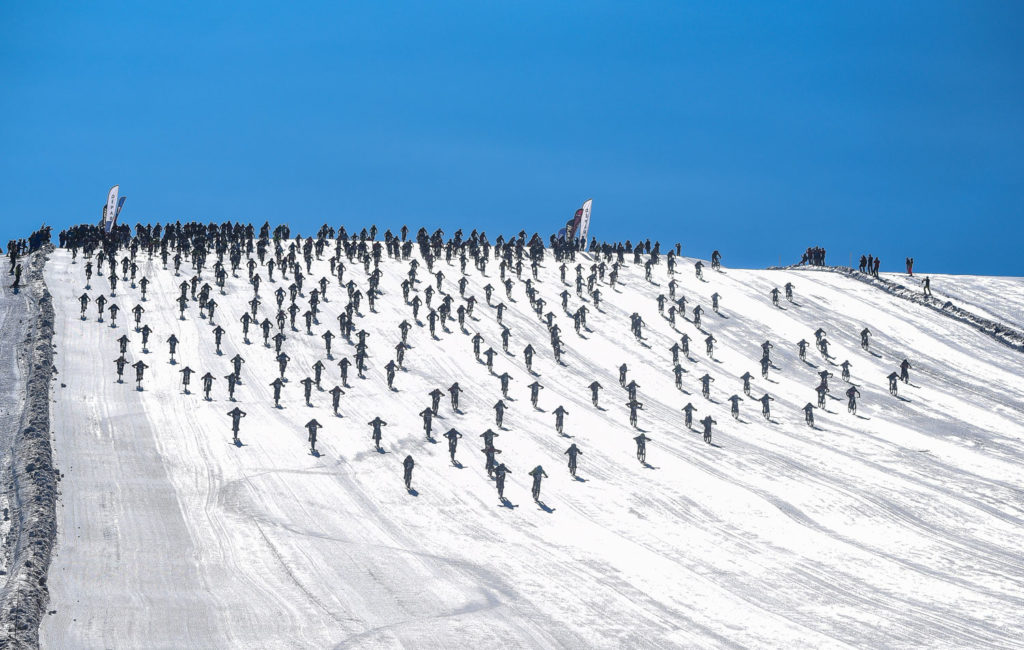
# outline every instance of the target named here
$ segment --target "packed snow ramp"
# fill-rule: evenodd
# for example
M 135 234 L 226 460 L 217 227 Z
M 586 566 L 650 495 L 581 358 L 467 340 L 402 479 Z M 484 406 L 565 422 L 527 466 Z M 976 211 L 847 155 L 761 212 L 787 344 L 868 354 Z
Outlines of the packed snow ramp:
M 344 276 L 362 295 L 350 341 L 338 327 L 351 294 L 329 267 L 330 248 L 313 263 L 296 298 L 298 317 L 280 330 L 288 363 L 277 409 L 276 292 L 295 281 L 260 269 L 259 304 L 244 266 L 217 288 L 209 268 L 201 276 L 217 306 L 212 320 L 191 295 L 192 266 L 186 261 L 178 274 L 158 257 L 138 252 L 138 278 L 148 278 L 147 299 L 129 278 L 111 291 L 107 276 L 93 274 L 87 287 L 84 259 L 58 250 L 45 268 L 56 314 L 55 462 L 64 475 L 50 585 L 52 610 L 39 631 L 47 647 L 890 647 L 894 646 L 1019 647 L 1024 634 L 1024 500 L 1022 490 L 1024 388 L 1021 353 L 958 321 L 841 275 L 725 269 L 694 277 L 694 260 L 680 258 L 671 277 L 662 258 L 649 279 L 629 255 L 611 286 L 609 265 L 596 281 L 602 300 L 575 289 L 576 263 L 586 278 L 600 260 L 584 253 L 568 264 L 565 283 L 549 251 L 533 281 L 528 262 L 507 294 L 494 259 L 483 273 L 470 262 L 461 291 L 459 260 L 434 262 L 435 277 L 421 260 L 407 301 L 400 284 L 409 277 L 410 261 L 383 257 L 374 309 L 366 301 L 372 266 L 343 256 Z M 485 466 L 483 432 L 490 429 L 508 473 L 502 500 Z M 674 277 L 687 308 L 672 323 L 657 302 Z M 395 358 L 402 320 L 409 322 L 408 347 L 389 390 L 386 365 Z M 618 371 L 624 363 L 641 407 L 634 428 Z M 427 286 L 435 309 L 449 295 L 453 314 L 429 333 Z M 810 427 L 804 415 L 825 370 L 830 388 Z M 339 362 L 355 358 L 359 331 L 365 331 L 366 370 L 351 366 L 343 383 Z M 321 277 L 329 281 L 308 331 L 303 316 Z M 444 392 L 428 441 L 423 416 L 436 388 Z M 326 365 L 307 405 L 302 382 L 320 360 Z M 565 344 L 560 364 L 552 356 L 549 310 Z M 906 358 L 912 369 L 891 395 L 887 378 Z M 528 473 L 540 464 L 547 476 L 535 502 Z M 235 355 L 245 358 L 232 401 L 227 390 Z M 773 304 L 769 292 L 792 281 L 794 299 Z M 691 344 L 675 372 L 671 349 L 686 334 Z M 460 329 L 454 310 L 472 296 L 477 304 Z M 444 434 L 452 428 L 463 434 L 452 463 Z M 509 386 L 502 428 L 495 423 L 505 373 Z M 115 374 L 121 336 L 127 336 L 123 382 Z M 566 467 L 572 443 L 582 451 L 574 478 Z M 378 452 L 368 422 L 386 420 Z M 132 309 L 152 331 L 144 350 Z M 403 483 L 403 459 L 415 459 L 410 490 Z M 826 331 L 828 357 L 813 347 L 818 328 Z M 235 444 L 228 411 L 244 410 Z M 766 379 L 759 364 L 765 341 L 772 343 Z M 577 333 L 571 315 L 584 305 L 590 310 Z M 240 319 L 255 308 L 256 320 L 244 338 Z M 455 411 L 447 389 L 456 381 L 463 390 Z M 699 422 L 710 415 L 715 420 L 709 445 Z M 645 463 L 638 460 L 636 436 L 647 435 Z M 858 387 L 857 410 L 850 413 L 845 392 Z M 307 422 L 321 424 L 312 454 Z M 529 343 L 536 351 L 530 372 L 521 353 Z M 692 429 L 685 427 L 682 407 L 695 406 Z M 643 319 L 639 339 L 629 329 L 634 312 Z M 1024 292 L 1000 298 L 1020 310 Z M 187 393 L 181 385 L 185 366 L 195 371 Z M 343 389 L 335 416 L 330 390 Z M 207 399 L 200 377 L 215 377 Z M 567 411 L 560 435 L 553 412 Z M 472 349 L 476 333 L 483 337 L 479 359 Z M 528 386 L 542 384 L 535 408 Z M 266 344 L 259 322 L 273 321 Z M 99 321 L 95 298 L 109 301 Z M 502 347 L 502 326 L 509 328 L 508 353 Z M 739 377 L 752 374 L 749 398 Z M 801 361 L 797 342 L 813 344 Z M 146 364 L 141 383 L 131 364 Z M 173 364 L 166 341 L 178 340 Z M 335 335 L 329 358 L 323 334 Z M 700 377 L 713 378 L 705 399 Z M 224 327 L 218 354 L 213 330 Z M 691 310 L 705 309 L 698 329 Z M 601 384 L 596 407 L 589 385 Z M 767 418 L 758 400 L 771 396 Z M 417 320 L 409 302 L 422 300 Z M 851 380 L 839 376 L 848 359 Z

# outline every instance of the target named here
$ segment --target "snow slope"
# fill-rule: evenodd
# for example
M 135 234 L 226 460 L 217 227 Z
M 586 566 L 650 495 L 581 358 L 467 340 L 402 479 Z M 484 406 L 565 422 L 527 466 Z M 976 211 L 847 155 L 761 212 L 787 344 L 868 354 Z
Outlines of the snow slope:
M 31 305 L 28 291 L 15 292 L 10 286 L 14 278 L 8 271 L 7 260 L 0 262 L 0 329 L 4 334 L 0 338 L 0 449 L 4 450 L 2 456 L 2 476 L 5 489 L 0 492 L 0 507 L 8 513 L 0 518 L 0 540 L 5 552 L 0 553 L 0 584 L 6 590 L 10 567 L 9 549 L 13 550 L 14 542 L 9 537 L 12 524 L 10 517 L 13 498 L 8 487 L 11 477 L 12 450 L 19 428 L 25 396 L 26 376 L 25 359 L 18 353 L 28 333 L 28 319 L 31 313 Z
M 0 647 L 37 647 L 39 624 L 48 598 L 46 581 L 56 529 L 57 478 L 53 469 L 49 419 L 50 388 L 53 368 L 53 306 L 43 278 L 46 251 L 42 250 L 19 258 L 23 271 L 20 288 L 15 290 L 7 267 L 0 271 L 0 396 L 0 505 L 3 509 L 0 535 Z
M 952 301 L 956 304 L 986 318 L 1002 322 L 1017 329 L 1024 329 L 1024 278 L 929 274 L 916 274 L 913 279 L 904 274 L 885 273 L 881 276 L 901 283 L 909 287 L 920 288 L 920 283 L 925 276 L 930 277 L 932 294 L 937 298 Z
M 336 419 L 327 393 L 314 390 L 313 407 L 305 407 L 299 382 L 324 355 L 320 332 L 333 328 L 346 298 L 333 279 L 313 336 L 286 328 L 289 365 L 281 409 L 274 409 L 269 386 L 278 368 L 255 328 L 247 345 L 238 322 L 252 293 L 244 276 L 230 279 L 214 320 L 227 329 L 221 357 L 193 302 L 181 321 L 174 301 L 182 278 L 143 258 L 140 271 L 152 281 L 143 321 L 156 330 L 146 353 L 128 321 L 140 291 L 123 284 L 114 299 L 123 307 L 116 329 L 97 321 L 95 307 L 80 321 L 77 298 L 85 289 L 84 267 L 59 250 L 45 272 L 56 308 L 57 367 L 67 387 L 54 390 L 55 463 L 64 473 L 56 555 L 49 575 L 53 610 L 40 629 L 44 647 L 476 646 L 873 646 L 1020 647 L 1024 598 L 1024 500 L 1021 493 L 1024 397 L 1020 353 L 942 315 L 837 274 L 725 269 L 698 282 L 687 259 L 677 277 L 690 306 L 705 305 L 704 328 L 718 339 L 713 360 L 703 354 L 703 334 L 683 319 L 675 329 L 658 314 L 655 296 L 667 292 L 664 263 L 648 284 L 640 267 L 624 266 L 617 291 L 603 285 L 604 301 L 579 337 L 559 305 L 558 267 L 548 258 L 537 289 L 555 313 L 568 349 L 561 367 L 551 357 L 547 334 L 517 281 L 504 321 L 512 329 L 511 354 L 500 354 L 500 329 L 480 287 L 498 281 L 495 263 L 484 278 L 471 268 L 469 290 L 480 299 L 466 334 L 453 322 L 433 341 L 425 326 L 414 326 L 396 392 L 388 392 L 382 371 L 400 337 L 396 323 L 413 317 L 398 288 L 408 265 L 386 259 L 376 314 L 364 303 L 357 327 L 369 331 L 370 368 L 364 380 L 352 373 Z M 512 374 L 509 408 L 496 445 L 512 471 L 505 493 L 515 507 L 503 507 L 483 467 L 479 433 L 495 426 L 491 406 L 501 396 L 497 378 L 472 356 L 470 333 L 478 331 L 498 353 L 493 371 Z M 429 405 L 428 392 L 458 381 L 465 390 L 459 415 L 443 400 L 434 435 L 453 427 L 464 433 L 457 455 L 462 468 L 449 464 L 446 444 L 426 442 L 418 412 Z M 650 437 L 647 468 L 638 462 L 616 369 L 625 361 L 639 386 L 640 426 Z M 239 448 L 232 445 L 225 376 L 236 351 L 246 358 L 236 404 L 246 411 Z M 128 358 L 149 364 L 143 392 L 115 379 L 116 338 L 129 334 Z M 756 401 L 744 399 L 739 422 L 730 418 L 728 396 L 742 393 L 739 374 L 754 373 L 752 396 L 773 395 L 772 421 L 763 420 Z M 833 395 L 811 430 L 799 409 L 811 401 L 821 368 L 832 370 Z M 680 408 L 688 401 L 717 420 L 713 447 L 683 426 Z M 684 331 L 694 338 L 681 392 L 674 387 L 669 347 Z M 857 415 L 847 414 L 837 365 L 848 358 L 863 396 Z M 795 342 L 825 327 L 835 359 L 826 362 L 812 347 L 806 364 L 797 358 Z M 531 408 L 521 350 L 529 341 L 536 349 L 541 410 Z M 208 403 L 194 377 L 191 395 L 182 394 L 179 371 L 185 365 L 218 378 Z M 913 363 L 912 382 L 890 397 L 885 378 L 905 356 Z M 540 508 L 530 499 L 528 471 L 539 463 L 547 471 Z M 796 284 L 796 302 L 773 308 L 766 294 L 790 280 Z M 337 361 L 354 350 L 339 337 L 323 388 L 339 383 Z M 761 380 L 757 361 L 765 338 L 776 344 L 770 378 Z M 386 421 L 383 455 L 374 452 L 367 422 L 378 415 Z M 563 453 L 572 441 L 582 449 L 578 482 L 569 477 Z M 320 421 L 319 458 L 309 453 L 304 422 Z M 401 461 L 409 453 L 417 460 L 411 495 L 403 487 Z M 628 315 L 637 310 L 648 324 L 643 343 L 630 336 Z M 445 291 L 457 297 L 458 268 L 441 263 Z M 262 286 L 261 318 L 271 314 L 277 281 Z M 554 431 L 552 411 L 560 404 L 568 410 L 565 438 Z M 180 340 L 179 365 L 170 365 L 165 340 L 173 332 Z M 866 325 L 875 333 L 871 353 L 860 350 L 858 332 Z M 711 403 L 701 397 L 697 377 L 713 375 Z M 593 408 L 586 385 L 602 383 L 601 410 Z M 347 275 L 367 290 L 363 266 L 349 263 Z M 110 293 L 104 277 L 94 277 L 90 295 Z M 330 275 L 326 260 L 316 262 L 310 280 Z M 712 292 L 723 296 L 720 316 L 709 310 Z M 421 271 L 420 294 L 432 278 Z

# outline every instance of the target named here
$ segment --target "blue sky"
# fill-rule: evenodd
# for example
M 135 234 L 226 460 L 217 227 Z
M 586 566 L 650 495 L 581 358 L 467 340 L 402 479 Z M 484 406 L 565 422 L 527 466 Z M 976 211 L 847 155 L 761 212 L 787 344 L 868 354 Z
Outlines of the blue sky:
M 682 241 L 685 253 L 705 257 L 719 247 L 727 265 L 755 267 L 795 260 L 806 245 L 825 245 L 831 261 L 845 263 L 851 253 L 874 252 L 893 271 L 911 254 L 919 271 L 1024 275 L 1022 209 L 1024 205 L 1024 4 L 1014 2 L 700 3 L 509 2 L 227 3 L 52 3 L 31 1 L 0 3 L 0 184 L 5 200 L 0 241 L 25 235 L 43 221 L 57 227 L 98 220 L 108 186 L 118 182 L 128 198 L 122 219 L 128 222 L 185 219 L 289 222 L 295 232 L 312 233 L 319 224 L 482 228 L 488 232 L 555 231 L 585 198 L 594 197 L 592 233 L 601 238 Z

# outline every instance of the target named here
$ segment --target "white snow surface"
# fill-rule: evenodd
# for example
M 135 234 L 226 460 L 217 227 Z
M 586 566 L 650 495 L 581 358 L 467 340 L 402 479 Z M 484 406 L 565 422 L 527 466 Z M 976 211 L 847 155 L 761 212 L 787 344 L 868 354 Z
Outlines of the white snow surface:
M 453 322 L 433 341 L 425 325 L 413 327 L 396 392 L 387 390 L 383 369 L 399 339 L 398 322 L 413 318 L 399 287 L 408 264 L 385 259 L 376 314 L 363 302 L 356 329 L 369 331 L 369 370 L 364 380 L 353 369 L 336 418 L 326 392 L 314 390 L 312 407 L 305 406 L 299 382 L 324 355 L 322 338 L 347 300 L 323 257 L 306 278 L 332 280 L 313 336 L 285 327 L 290 364 L 281 409 L 274 409 L 270 385 L 278 367 L 255 325 L 246 344 L 238 321 L 253 293 L 243 273 L 229 280 L 214 320 L 226 328 L 222 357 L 215 354 L 211 325 L 191 302 L 184 321 L 178 319 L 178 284 L 193 273 L 185 264 L 181 278 L 143 255 L 140 273 L 152 281 L 143 319 L 155 330 L 146 353 L 127 311 L 140 302 L 139 289 L 118 285 L 118 326 L 97 322 L 94 304 L 81 321 L 77 296 L 111 294 L 104 276 L 85 289 L 84 263 L 58 250 L 45 270 L 56 313 L 57 370 L 52 416 L 56 466 L 64 473 L 50 586 L 52 614 L 39 631 L 44 647 L 870 647 L 1020 647 L 1024 638 L 1024 470 L 1024 386 L 1020 353 L 951 318 L 837 274 L 725 269 L 695 280 L 690 259 L 679 264 L 680 293 L 705 307 L 703 327 L 718 339 L 713 360 L 704 354 L 703 333 L 681 318 L 675 330 L 658 312 L 655 296 L 668 292 L 665 264 L 655 267 L 655 285 L 644 280 L 642 267 L 624 265 L 617 290 L 601 284 L 605 303 L 588 313 L 589 330 L 577 335 L 557 296 L 565 287 L 549 254 L 537 287 L 562 329 L 565 366 L 553 362 L 546 328 L 531 310 L 520 281 L 506 300 L 494 261 L 485 278 L 469 265 L 470 292 L 480 300 L 466 334 Z M 500 396 L 498 379 L 473 357 L 469 335 L 478 331 L 498 353 L 493 370 L 513 375 L 504 427 L 495 443 L 510 470 L 505 495 L 515 507 L 502 506 L 484 468 L 480 432 L 495 427 L 492 406 Z M 944 279 L 934 284 L 990 306 L 991 315 L 1019 313 L 1022 294 L 1007 292 L 998 278 Z M 455 428 L 463 433 L 454 467 L 445 442 L 426 442 L 418 413 L 429 405 L 428 392 L 456 381 L 464 388 L 459 415 L 444 397 L 433 435 Z M 648 433 L 648 468 L 638 463 L 617 368 L 624 361 L 639 386 L 640 428 Z M 826 412 L 817 411 L 814 430 L 802 418 L 822 368 L 835 372 Z M 740 374 L 754 374 L 752 398 L 772 394 L 772 421 L 764 420 L 755 399 L 743 399 L 739 422 L 730 416 L 728 396 L 742 395 Z M 122 333 L 131 337 L 127 357 L 150 365 L 139 392 L 131 368 L 118 384 L 113 365 Z M 481 288 L 489 281 L 507 307 L 511 354 L 501 353 L 500 328 Z M 685 332 L 693 338 L 681 392 L 674 386 L 669 348 Z M 857 414 L 848 414 L 837 364 L 847 358 L 862 395 Z M 522 347 L 535 346 L 541 410 L 531 408 Z M 905 357 L 912 362 L 911 381 L 891 397 L 885 378 Z M 223 380 L 237 351 L 246 359 L 234 404 Z M 339 337 L 322 386 L 340 384 L 337 361 L 354 347 Z M 527 472 L 540 463 L 546 471 L 540 507 L 531 500 Z M 386 421 L 382 455 L 374 451 L 367 422 L 378 415 Z M 275 276 L 261 287 L 260 319 L 274 314 Z M 563 453 L 572 441 L 582 449 L 578 482 L 570 477 Z M 791 280 L 796 302 L 773 307 L 767 293 Z M 237 405 L 247 413 L 236 448 L 226 412 Z M 774 342 L 771 377 L 759 376 L 760 342 Z M 440 262 L 446 292 L 458 299 L 458 267 Z M 816 328 L 827 329 L 833 360 L 827 361 L 812 347 Z M 713 446 L 703 442 L 695 422 L 710 413 L 715 419 Z M 317 457 L 309 453 L 305 422 L 322 422 Z M 630 335 L 628 314 L 637 311 L 647 323 L 643 343 Z M 414 456 L 413 495 L 402 484 L 402 458 Z M 198 376 L 210 370 L 217 378 L 210 401 L 204 401 Z M 197 371 L 189 396 L 182 392 L 179 370 L 186 365 Z M 552 410 L 566 407 L 566 438 L 554 432 Z M 685 429 L 680 408 L 690 401 L 697 407 L 693 431 Z M 363 266 L 346 262 L 347 275 L 367 291 Z M 710 402 L 701 397 L 698 378 L 708 371 L 714 378 Z M 592 407 L 587 384 L 600 381 L 602 411 Z M 873 332 L 871 353 L 860 349 L 858 332 L 867 325 Z M 165 340 L 172 332 L 182 342 L 171 366 Z M 806 364 L 797 357 L 796 341 L 812 341 Z M 721 315 L 710 312 L 711 293 L 721 294 Z M 435 281 L 421 266 L 419 292 Z
M 949 301 L 980 316 L 1001 322 L 1008 326 L 1018 329 L 1024 329 L 1024 278 L 959 275 L 931 274 L 917 273 L 912 277 L 905 274 L 893 273 L 882 273 L 882 277 L 901 283 L 910 288 L 920 288 L 925 277 L 930 277 L 930 288 L 934 297 Z

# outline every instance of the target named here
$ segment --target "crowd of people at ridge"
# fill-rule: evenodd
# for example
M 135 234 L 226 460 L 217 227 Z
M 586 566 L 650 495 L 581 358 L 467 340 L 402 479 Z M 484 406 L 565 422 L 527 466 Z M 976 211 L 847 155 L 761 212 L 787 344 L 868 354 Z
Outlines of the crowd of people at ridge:
M 801 260 L 798 265 L 825 266 L 825 249 L 820 247 L 808 247 L 802 255 Z M 860 256 L 858 270 L 878 279 L 881 261 L 879 257 L 869 254 Z M 914 258 L 908 256 L 905 261 L 907 275 L 913 277 Z M 926 278 L 921 282 L 925 296 L 931 296 L 930 283 L 930 278 Z
M 824 248 L 820 247 L 808 247 L 803 254 L 799 265 L 826 266 L 825 260 L 826 252 Z
M 858 269 L 861 273 L 865 273 L 877 279 L 879 278 L 880 258 L 870 255 L 861 255 Z M 931 284 L 930 276 L 925 276 L 921 281 L 923 295 L 927 297 L 932 297 Z M 908 256 L 905 260 L 906 272 L 909 277 L 913 277 L 913 272 L 914 258 Z
M 8 241 L 7 246 L 8 254 L 14 253 L 22 255 L 36 251 L 46 244 L 51 243 L 52 233 L 52 227 L 44 225 L 34 232 L 27 238 L 16 239 Z M 0 255 L 5 252 L 0 247 Z
M 408 268 L 400 287 L 404 303 L 418 327 L 428 327 L 432 338 L 454 320 L 464 335 L 480 297 L 466 293 L 466 273 L 470 265 L 483 276 L 491 262 L 498 263 L 500 282 L 484 286 L 484 301 L 502 328 L 500 344 L 508 352 L 510 331 L 501 321 L 515 287 L 524 290 L 536 317 L 548 327 L 547 345 L 555 363 L 567 348 L 554 313 L 539 293 L 538 269 L 550 253 L 558 266 L 563 314 L 572 318 L 577 334 L 585 327 L 588 304 L 600 310 L 602 286 L 616 288 L 621 267 L 630 263 L 643 269 L 645 280 L 653 283 L 652 271 L 664 261 L 668 280 L 668 296 L 657 296 L 658 313 L 675 328 L 676 318 L 689 320 L 705 337 L 707 356 L 713 358 L 715 338 L 700 320 L 703 309 L 700 303 L 687 310 L 687 299 L 677 291 L 681 245 L 677 243 L 664 255 L 659 242 L 592 242 L 585 258 L 579 245 L 550 238 L 547 247 L 537 233 L 528 238 L 524 231 L 508 239 L 499 235 L 492 245 L 486 234 L 475 230 L 467 238 L 461 230 L 446 238 L 440 230 L 430 233 L 421 228 L 411 240 L 407 227 L 378 241 L 376 227 L 349 234 L 345 228 L 322 227 L 314 238 L 291 237 L 290 228 L 265 225 L 179 223 L 136 226 L 134 236 L 126 225 L 106 234 L 96 226 L 82 225 L 60 232 L 61 246 L 69 251 L 75 265 L 80 255 L 87 291 L 80 296 L 81 320 L 95 307 L 98 321 L 109 318 L 115 330 L 119 308 L 100 291 L 95 297 L 88 294 L 94 276 L 104 277 L 112 295 L 127 282 L 140 300 L 130 312 L 144 350 L 155 330 L 143 322 L 148 278 L 139 276 L 139 255 L 159 260 L 164 269 L 183 273 L 183 264 L 191 267 L 180 284 L 179 318 L 197 316 L 208 323 L 211 342 L 219 351 L 225 330 L 216 320 L 215 286 L 223 295 L 227 277 L 245 273 L 252 288 L 250 310 L 237 325 L 247 346 L 253 329 L 271 351 L 279 372 L 270 383 L 278 403 L 289 367 L 286 324 L 291 332 L 301 332 L 296 321 L 300 316 L 309 336 L 322 304 L 340 297 L 348 302 L 338 318 L 338 328 L 327 328 L 320 337 L 324 341 L 325 359 L 334 363 L 332 343 L 337 337 L 347 342 L 355 353 L 338 361 L 340 382 L 329 391 L 336 415 L 352 367 L 361 379 L 366 375 L 369 343 L 360 321 L 374 312 L 374 300 L 382 293 L 380 264 L 388 262 L 406 264 Z M 503 431 L 509 375 L 491 369 L 495 352 L 478 332 L 469 339 L 475 359 L 499 380 L 501 394 L 494 406 L 497 431 Z M 502 499 L 506 475 L 512 472 L 495 457 L 502 452 L 493 445 L 499 434 L 489 429 L 478 436 L 484 440 L 485 467 Z M 403 320 L 395 334 L 394 359 L 387 363 L 387 382 L 390 387 L 396 371 L 413 361 L 406 338 L 413 325 Z M 207 400 L 216 381 L 223 377 L 232 402 L 246 360 L 235 354 L 225 375 L 209 372 L 200 377 Z M 420 414 L 427 439 L 432 439 L 432 421 L 446 391 L 458 416 L 459 383 L 432 391 L 430 402 Z M 628 400 L 629 425 L 638 429 L 638 411 L 643 410 L 636 381 L 629 380 L 627 363 L 618 367 L 619 385 Z M 667 352 L 666 371 L 682 391 L 682 358 L 691 359 L 686 333 Z M 141 390 L 149 365 L 138 359 L 133 365 L 125 356 L 130 339 L 126 334 L 115 340 L 121 355 L 115 361 L 119 382 L 127 367 L 134 368 L 136 387 Z M 300 382 L 308 405 L 315 387 L 322 390 L 326 365 L 321 359 Z M 822 406 L 831 372 L 819 373 L 817 407 L 810 403 L 800 409 L 807 426 L 814 426 L 814 409 Z M 855 413 L 860 392 L 851 382 L 849 359 L 841 363 L 849 413 Z M 758 344 L 762 378 L 777 367 L 772 363 L 770 340 Z M 541 341 L 526 341 L 521 353 L 531 376 L 541 376 L 532 368 Z M 367 424 L 376 449 L 380 450 L 386 421 L 377 416 Z M 458 293 L 441 290 L 446 268 L 459 268 Z M 308 278 L 313 262 L 329 255 L 330 277 Z M 317 433 L 323 426 L 314 419 L 300 426 L 307 430 L 311 453 L 316 454 Z M 227 413 L 236 443 L 245 413 L 237 407 Z M 645 321 L 636 312 L 629 318 L 634 339 L 643 343 Z M 345 274 L 348 265 L 363 266 L 367 283 L 362 288 Z M 814 334 L 821 357 L 830 359 L 828 337 L 823 327 Z M 541 464 L 526 474 L 532 477 L 534 498 L 539 499 L 541 479 L 547 476 Z M 699 420 L 704 442 L 712 443 L 712 426 L 718 424 L 711 414 Z M 455 464 L 458 440 L 464 436 L 454 427 L 444 434 Z M 583 452 L 574 443 L 565 453 L 573 476 Z M 646 464 L 648 435 L 635 436 L 637 460 Z M 568 411 L 560 404 L 553 414 L 556 433 L 562 434 Z M 765 420 L 772 421 L 770 403 L 775 399 L 766 393 L 758 398 Z M 688 402 L 682 409 L 684 426 L 690 430 L 697 407 Z M 602 385 L 595 379 L 586 388 L 596 410 Z M 710 384 L 716 380 L 707 373 L 699 379 L 702 395 L 710 401 Z M 415 464 L 410 454 L 402 464 L 408 489 Z M 179 371 L 187 394 L 193 372 L 187 365 Z M 165 339 L 173 365 L 177 342 L 173 335 Z M 909 361 L 903 360 L 898 378 L 909 382 Z M 747 398 L 751 396 L 750 372 L 740 378 Z M 270 296 L 260 295 L 264 283 L 280 285 Z M 538 381 L 530 385 L 532 404 L 543 387 Z M 733 394 L 732 415 L 738 419 L 741 398 Z M 866 327 L 861 334 L 861 346 L 868 351 L 870 333 Z M 721 270 L 721 253 L 712 254 L 712 269 Z M 701 261 L 694 263 L 694 275 L 704 281 Z M 573 290 L 580 303 L 574 310 L 568 305 Z M 792 303 L 794 286 L 787 283 L 785 296 Z M 779 289 L 772 290 L 772 304 L 779 306 Z M 805 360 L 806 340 L 796 344 Z M 717 293 L 712 297 L 712 311 L 718 311 Z M 418 318 L 425 307 L 428 326 Z M 363 299 L 369 306 L 370 314 L 360 310 Z
M 51 228 L 45 225 L 31 234 L 27 240 L 23 238 L 9 241 L 7 247 L 9 266 L 9 274 L 14 276 L 11 287 L 16 291 L 20 289 L 23 266 L 20 261 L 25 255 L 34 252 L 51 241 Z M 0 255 L 4 250 L 0 249 Z
M 858 269 L 861 273 L 866 273 L 877 278 L 879 273 L 880 263 L 880 258 L 869 254 L 865 256 L 862 254 L 860 258 Z

